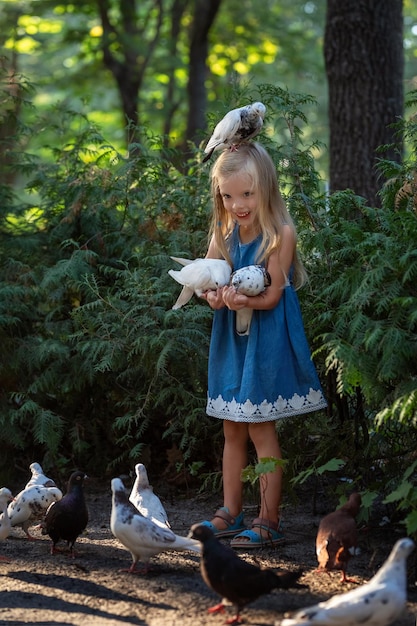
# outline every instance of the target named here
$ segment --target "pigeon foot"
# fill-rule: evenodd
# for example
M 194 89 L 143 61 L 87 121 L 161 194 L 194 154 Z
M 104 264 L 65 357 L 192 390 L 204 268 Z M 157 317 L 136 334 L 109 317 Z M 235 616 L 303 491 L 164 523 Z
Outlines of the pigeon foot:
M 220 603 L 208 609 L 208 613 L 223 613 L 225 609 L 224 608 L 224 604 L 222 603 Z
M 137 575 L 146 575 L 150 569 L 148 565 L 145 565 L 139 569 L 136 564 L 135 562 L 130 568 L 123 568 L 118 571 L 122 572 L 126 572 L 130 574 Z
M 226 620 L 225 624 L 242 624 L 244 620 L 242 620 L 239 614 L 236 614 L 235 616 Z
M 26 538 L 30 541 L 37 541 L 41 540 L 41 538 L 33 535 L 27 532 L 26 534 Z
M 346 574 L 343 570 L 340 581 L 342 583 L 348 583 L 359 584 L 359 581 L 357 580 L 346 576 Z

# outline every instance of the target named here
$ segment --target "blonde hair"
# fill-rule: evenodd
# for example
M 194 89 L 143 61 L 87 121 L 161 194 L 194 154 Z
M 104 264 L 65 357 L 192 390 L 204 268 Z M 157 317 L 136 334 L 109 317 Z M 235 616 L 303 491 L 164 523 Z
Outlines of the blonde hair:
M 225 209 L 220 191 L 220 180 L 227 179 L 234 174 L 245 175 L 249 178 L 252 188 L 256 188 L 259 199 L 257 216 L 262 237 L 256 259 L 257 263 L 267 263 L 271 253 L 280 248 L 282 228 L 285 224 L 290 225 L 296 237 L 296 229 L 279 189 L 276 170 L 273 161 L 265 149 L 258 143 L 250 142 L 240 144 L 238 150 L 225 149 L 216 160 L 211 171 L 211 188 L 213 200 L 212 220 L 210 230 L 210 241 L 213 236 L 215 243 L 222 256 L 230 263 L 231 261 L 228 248 L 228 241 L 234 229 L 235 224 L 231 213 Z M 295 250 L 293 263 L 294 267 L 294 284 L 297 289 L 303 285 L 307 277 L 306 272 Z

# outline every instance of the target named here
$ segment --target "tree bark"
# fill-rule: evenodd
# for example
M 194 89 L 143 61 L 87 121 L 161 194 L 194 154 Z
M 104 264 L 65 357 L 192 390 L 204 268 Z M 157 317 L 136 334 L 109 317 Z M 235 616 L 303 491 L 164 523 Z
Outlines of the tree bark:
M 381 177 L 376 167 L 379 159 L 384 158 L 401 161 L 402 144 L 391 125 L 403 115 L 403 31 L 402 0 L 327 0 L 327 9 L 324 50 L 329 92 L 330 159 L 330 192 L 349 188 L 366 199 L 371 206 L 379 206 L 378 191 L 382 185 Z M 377 152 L 377 147 L 394 143 L 396 147 Z
M 137 10 L 136 0 L 119 0 L 120 25 L 111 20 L 111 8 L 109 0 L 96 0 L 103 30 L 102 43 L 103 60 L 105 65 L 111 72 L 115 78 L 122 104 L 123 111 L 128 127 L 128 143 L 138 141 L 137 128 L 140 122 L 139 111 L 139 94 L 144 78 L 145 73 L 159 39 L 163 18 L 163 0 L 156 0 L 149 4 L 148 11 L 140 23 Z
M 186 136 L 186 141 L 198 142 L 199 138 L 199 133 L 206 128 L 207 91 L 205 85 L 208 72 L 207 65 L 207 60 L 209 45 L 208 36 L 221 4 L 221 0 L 196 0 L 195 5 L 195 11 L 190 44 L 189 67 L 189 76 L 187 89 L 188 101 L 188 110 Z

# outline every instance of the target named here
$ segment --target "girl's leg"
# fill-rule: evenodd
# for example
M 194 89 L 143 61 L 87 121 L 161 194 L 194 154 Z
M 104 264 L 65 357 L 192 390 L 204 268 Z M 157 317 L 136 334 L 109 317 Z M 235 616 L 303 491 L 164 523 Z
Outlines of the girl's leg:
M 223 454 L 223 480 L 224 506 L 228 508 L 229 513 L 234 517 L 240 514 L 242 510 L 242 500 L 243 484 L 241 480 L 241 473 L 247 463 L 248 428 L 247 424 L 224 420 L 223 425 L 224 436 L 225 440 Z M 225 529 L 227 525 L 221 518 L 215 517 L 211 522 L 220 530 Z
M 282 479 L 282 468 L 280 467 L 273 472 L 263 475 L 260 480 L 260 494 L 261 504 L 259 517 L 276 523 L 279 519 L 279 509 L 281 501 Z M 270 422 L 258 423 L 249 425 L 249 435 L 255 447 L 258 459 L 272 457 L 281 459 L 281 452 L 274 420 Z M 266 534 L 262 529 L 257 528 L 253 530 Z

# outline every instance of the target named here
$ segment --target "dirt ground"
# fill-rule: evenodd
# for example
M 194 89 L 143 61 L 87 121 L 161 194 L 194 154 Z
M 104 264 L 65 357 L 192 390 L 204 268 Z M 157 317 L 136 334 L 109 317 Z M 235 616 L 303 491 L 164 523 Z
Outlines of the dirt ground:
M 28 541 L 21 529 L 13 529 L 12 534 L 0 544 L 0 554 L 8 558 L 9 562 L 0 561 L 0 624 L 10 626 L 30 624 L 73 626 L 122 626 L 128 624 L 154 626 L 216 626 L 225 623 L 226 615 L 206 613 L 208 608 L 220 600 L 206 585 L 199 573 L 199 556 L 192 553 L 163 553 L 153 558 L 151 571 L 146 576 L 132 575 L 120 570 L 131 565 L 130 553 L 112 536 L 110 529 L 111 494 L 110 487 L 91 480 L 85 490 L 90 519 L 86 532 L 77 541 L 75 559 L 63 554 L 50 555 L 50 537 L 40 535 L 39 529 L 32 532 L 39 537 L 39 541 Z M 287 591 L 276 591 L 260 598 L 243 611 L 244 622 L 250 625 L 271 626 L 288 611 L 307 606 L 354 587 L 352 583 L 340 585 L 340 573 L 317 574 L 314 546 L 318 523 L 325 510 L 312 515 L 312 504 L 307 494 L 299 504 L 283 504 L 282 514 L 286 537 L 286 543 L 276 548 L 265 548 L 254 551 L 238 551 L 241 557 L 250 561 L 254 559 L 262 566 L 274 568 L 303 568 L 305 572 L 301 580 L 306 588 Z M 400 529 L 376 524 L 360 534 L 360 554 L 352 558 L 347 574 L 365 583 L 377 570 L 389 553 L 395 541 L 403 535 Z M 172 493 L 166 499 L 155 489 L 163 501 L 173 528 L 177 534 L 186 535 L 191 524 L 210 517 L 220 503 L 218 497 L 197 495 L 182 497 Z M 402 617 L 395 622 L 395 626 L 415 626 L 417 610 L 416 551 L 409 559 L 409 574 L 408 605 Z M 244 510 L 246 524 L 256 515 L 256 506 L 250 506 Z

